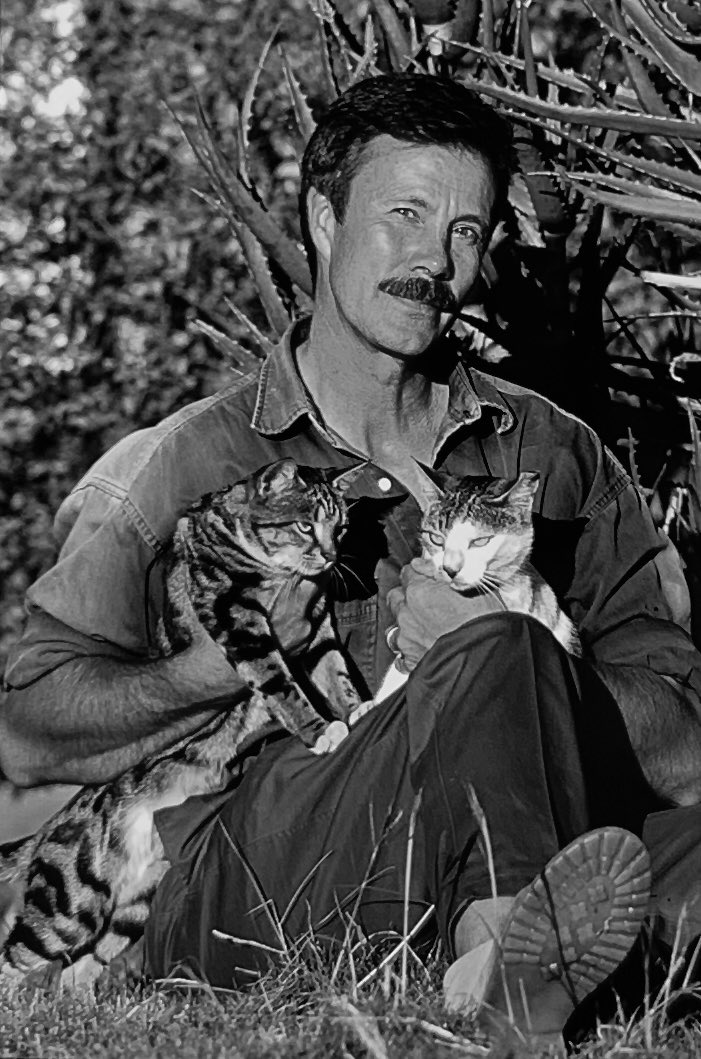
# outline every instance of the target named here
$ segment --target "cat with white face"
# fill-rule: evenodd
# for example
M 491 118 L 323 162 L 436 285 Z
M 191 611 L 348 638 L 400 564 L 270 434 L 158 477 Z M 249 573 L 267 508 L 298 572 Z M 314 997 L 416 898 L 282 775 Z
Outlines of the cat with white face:
M 468 476 L 462 479 L 449 480 L 442 495 L 425 513 L 421 529 L 423 557 L 434 566 L 436 578 L 449 583 L 454 590 L 465 595 L 487 594 L 496 599 L 504 610 L 527 614 L 544 624 L 567 651 L 577 657 L 582 653 L 577 629 L 561 608 L 553 591 L 529 562 L 534 536 L 532 513 L 540 476 L 532 472 L 523 472 L 515 479 Z M 403 685 L 408 677 L 393 664 L 384 679 L 374 701 L 379 702 Z M 387 641 L 392 643 L 391 629 Z
M 468 477 L 457 482 L 429 509 L 424 518 L 421 531 L 424 555 L 435 566 L 438 577 L 448 580 L 456 591 L 467 593 L 473 591 L 496 592 L 508 585 L 527 563 L 533 543 L 532 509 L 539 478 L 536 473 L 524 472 L 516 480 L 482 477 Z

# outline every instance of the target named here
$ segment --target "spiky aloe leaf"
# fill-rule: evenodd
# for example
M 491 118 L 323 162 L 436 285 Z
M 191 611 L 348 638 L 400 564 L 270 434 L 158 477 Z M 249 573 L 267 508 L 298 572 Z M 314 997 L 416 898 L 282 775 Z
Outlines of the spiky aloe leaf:
M 249 135 L 253 119 L 253 110 L 256 93 L 260 78 L 275 38 L 278 32 L 278 27 L 275 27 L 264 45 L 255 68 L 246 89 L 240 111 L 238 124 L 239 146 L 239 169 L 243 180 L 250 189 L 252 184 L 248 170 L 248 157 L 250 146 Z
M 648 42 L 660 62 L 676 80 L 689 91 L 697 95 L 701 94 L 701 64 L 697 55 L 691 55 L 673 41 L 661 28 L 640 0 L 622 0 L 624 13 L 630 20 L 644 40 Z
M 653 220 L 676 222 L 693 226 L 701 226 L 701 203 L 688 199 L 677 198 L 671 199 L 658 198 L 653 195 L 616 194 L 612 192 L 606 192 L 590 187 L 583 182 L 569 177 L 573 186 L 587 198 L 606 206 L 628 213 Z
M 377 15 L 379 21 L 385 35 L 391 56 L 393 66 L 398 70 L 403 70 L 409 63 L 412 51 L 410 39 L 404 28 L 398 15 L 390 0 L 371 0 L 372 7 Z
M 525 87 L 528 95 L 538 97 L 538 87 L 536 67 L 533 52 L 530 26 L 527 5 L 519 3 L 518 10 L 518 28 L 524 64 L 525 80 Z
M 262 352 L 267 356 L 274 352 L 276 347 L 274 343 L 258 329 L 256 325 L 226 296 L 224 299 L 228 307 L 234 316 L 245 328 L 260 347 Z
M 676 3 L 677 11 L 672 10 L 664 0 L 660 3 L 655 0 L 644 0 L 645 7 L 664 33 L 679 44 L 698 48 L 700 42 L 698 34 L 701 30 L 701 12 L 696 5 L 696 10 L 682 3 Z M 692 32 L 691 27 L 695 18 L 697 32 Z M 680 22 L 680 18 L 685 16 L 685 23 Z
M 701 12 L 695 0 L 662 0 L 662 6 L 665 11 L 687 30 L 697 34 L 701 33 Z
M 657 116 L 666 117 L 672 116 L 670 109 L 656 89 L 642 62 L 632 47 L 624 45 L 621 50 L 623 61 L 634 89 L 643 107 L 650 113 Z M 621 41 L 629 36 L 622 16 L 616 4 L 612 2 L 610 9 L 614 24 L 621 36 Z
M 336 5 L 334 0 L 316 0 L 317 9 L 321 17 L 328 26 L 341 52 L 352 55 L 356 58 L 360 57 L 362 53 L 362 45 Z
M 228 358 L 230 367 L 244 375 L 257 371 L 260 367 L 261 359 L 246 349 L 224 332 L 200 319 L 196 319 L 192 322 L 192 326 L 210 339 L 216 348 Z
M 562 129 L 554 130 L 548 124 L 547 130 L 593 156 L 605 161 L 645 175 L 679 190 L 701 194 L 701 176 L 680 167 L 602 147 L 578 136 L 568 133 Z M 532 120 L 540 125 L 537 118 Z
M 519 128 L 514 141 L 519 163 L 519 167 L 526 183 L 540 228 L 546 234 L 561 235 L 571 230 L 572 224 L 567 207 L 566 197 L 558 180 L 547 175 L 548 167 L 541 152 L 532 138 L 524 134 L 525 130 Z
M 654 51 L 634 37 L 630 33 L 618 16 L 618 11 L 613 0 L 608 0 L 609 9 L 611 13 L 611 20 L 605 18 L 590 0 L 583 0 L 584 5 L 605 31 L 609 37 L 635 52 L 638 56 L 654 66 L 658 65 L 657 58 Z
M 694 501 L 690 501 L 689 508 L 693 532 L 698 533 L 699 529 L 697 516 L 698 506 L 701 502 L 701 437 L 692 408 L 692 402 L 688 399 L 682 402 L 685 406 L 687 411 L 692 447 L 692 457 L 691 461 L 692 483 L 695 494 Z
M 296 124 L 301 138 L 306 143 L 311 137 L 316 127 L 311 108 L 284 50 L 279 48 L 283 70 L 292 101 Z
M 355 83 L 367 77 L 374 76 L 380 72 L 377 67 L 378 45 L 376 37 L 374 24 L 372 19 L 369 15 L 365 22 L 363 50 L 363 54 L 360 59 L 351 79 L 351 83 Z
M 317 32 L 319 44 L 319 53 L 321 64 L 321 73 L 323 81 L 324 95 L 329 102 L 335 100 L 339 94 L 339 87 L 336 80 L 333 68 L 333 62 L 329 37 L 326 26 L 324 15 L 324 0 L 309 0 L 310 6 L 317 20 Z
M 701 124 L 672 118 L 660 118 L 648 115 L 623 113 L 605 108 L 588 108 L 549 103 L 512 90 L 481 82 L 469 76 L 462 76 L 462 83 L 480 93 L 510 105 L 514 118 L 519 118 L 522 112 L 570 124 L 612 129 L 629 134 L 648 135 L 679 139 L 696 143 L 701 142 Z
M 694 200 L 683 197 L 672 191 L 652 185 L 641 185 L 639 181 L 631 180 L 608 173 L 597 173 L 570 171 L 562 169 L 560 173 L 565 178 L 589 183 L 602 184 L 614 190 L 635 195 L 639 195 L 642 190 L 649 196 L 667 201 L 682 202 L 693 202 Z M 701 206 L 701 201 L 697 204 Z
M 481 5 L 479 0 L 457 0 L 456 10 L 451 29 L 452 42 L 461 48 L 463 44 L 471 42 L 475 35 L 479 19 Z
M 494 51 L 495 47 L 495 14 L 493 4 L 493 0 L 483 0 L 482 9 L 482 40 L 484 48 L 489 51 Z
M 674 288 L 697 291 L 701 291 L 701 276 L 698 275 L 694 276 L 661 272 L 646 270 L 641 270 L 639 274 L 640 278 L 649 283 L 659 287 Z
M 518 227 L 520 241 L 526 246 L 543 248 L 545 245 L 543 237 L 538 225 L 531 197 L 524 179 L 518 172 L 513 179 L 509 191 L 509 202 L 514 213 Z
M 582 73 L 567 69 L 536 63 L 535 67 L 538 78 L 552 86 L 587 95 L 595 94 L 604 102 L 611 102 L 610 98 L 601 86 Z M 517 71 L 525 71 L 525 64 L 523 60 L 515 56 L 489 50 L 484 47 L 468 42 L 463 42 L 460 47 L 471 54 L 491 62 L 498 62 L 501 70 L 507 69 Z
M 291 318 L 281 298 L 270 270 L 268 259 L 259 242 L 245 224 L 238 223 L 236 227 L 237 236 L 266 316 L 271 327 L 278 336 L 282 336 L 290 325 Z
M 236 235 L 236 221 L 249 227 L 266 251 L 277 263 L 290 280 L 308 294 L 312 293 L 311 277 L 305 256 L 293 240 L 286 236 L 275 220 L 256 200 L 251 193 L 243 184 L 238 173 L 228 161 L 216 144 L 209 124 L 197 99 L 198 136 L 193 136 L 187 127 L 175 113 L 171 111 L 173 117 L 208 178 L 212 192 L 211 196 L 200 193 L 202 197 L 217 209 L 228 221 Z

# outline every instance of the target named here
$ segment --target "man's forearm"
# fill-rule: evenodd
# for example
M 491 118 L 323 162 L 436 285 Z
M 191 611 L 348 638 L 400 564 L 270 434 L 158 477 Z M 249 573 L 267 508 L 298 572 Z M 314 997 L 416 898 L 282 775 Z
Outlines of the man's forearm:
M 691 805 L 701 802 L 701 708 L 693 692 L 666 678 L 641 667 L 598 664 L 594 667 L 617 702 L 627 728 L 630 740 L 646 778 L 657 794 L 676 805 Z
M 240 683 L 219 649 L 211 643 L 205 648 L 201 644 L 171 658 L 136 664 L 105 658 L 76 658 L 24 689 L 7 692 L 0 710 L 0 765 L 9 779 L 21 786 L 33 786 L 43 783 L 94 783 L 107 781 L 151 754 L 155 753 L 207 722 L 221 709 L 224 701 L 240 694 Z

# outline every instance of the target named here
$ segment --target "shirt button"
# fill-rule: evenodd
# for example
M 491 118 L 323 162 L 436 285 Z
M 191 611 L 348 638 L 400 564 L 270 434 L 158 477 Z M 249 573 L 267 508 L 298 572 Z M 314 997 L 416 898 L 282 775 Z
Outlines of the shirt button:
M 377 482 L 377 484 L 381 491 L 388 492 L 392 487 L 392 483 L 390 479 L 386 477 L 380 477 Z

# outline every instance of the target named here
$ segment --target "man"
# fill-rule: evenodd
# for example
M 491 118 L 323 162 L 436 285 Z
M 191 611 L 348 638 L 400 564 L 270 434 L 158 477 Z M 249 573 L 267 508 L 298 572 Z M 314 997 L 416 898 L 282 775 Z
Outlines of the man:
M 519 922 L 531 928 L 529 882 L 551 861 L 551 877 L 565 880 L 554 897 L 563 917 L 568 885 L 584 895 L 567 923 L 573 932 L 592 930 L 593 891 L 557 852 L 572 839 L 578 859 L 614 889 L 619 879 L 604 856 L 578 835 L 597 825 L 618 825 L 639 833 L 648 811 L 697 804 L 701 782 L 701 660 L 680 625 L 687 601 L 678 559 L 657 533 L 628 477 L 588 428 L 538 396 L 467 367 L 448 331 L 478 275 L 482 255 L 506 199 L 511 135 L 505 119 L 453 81 L 405 73 L 360 82 L 328 109 L 305 153 L 301 205 L 315 279 L 314 315 L 287 336 L 259 374 L 122 441 L 87 474 L 59 510 L 55 527 L 63 547 L 57 563 L 28 593 L 29 621 L 6 671 L 8 692 L 2 716 L 2 766 L 16 783 L 102 782 L 196 728 L 244 694 L 235 674 L 201 628 L 188 649 L 171 659 L 157 658 L 150 644 L 161 601 L 157 559 L 179 515 L 194 499 L 286 454 L 309 466 L 345 466 L 366 459 L 343 549 L 348 573 L 336 604 L 338 630 L 370 695 L 391 659 L 386 632 L 412 672 L 405 688 L 362 719 L 333 754 L 319 758 L 285 734 L 249 751 L 231 793 L 161 813 L 157 821 L 172 867 L 157 893 L 146 937 L 148 969 L 159 976 L 183 965 L 217 985 L 246 984 L 265 966 L 266 954 L 313 927 L 318 937 L 342 943 L 350 914 L 366 935 L 403 929 L 405 914 L 418 952 L 440 935 L 455 962 L 445 982 L 450 1004 L 502 1003 L 495 979 L 495 938 L 512 947 Z M 586 655 L 581 663 L 567 656 L 538 622 L 459 595 L 417 563 L 420 511 L 435 497 L 432 466 L 461 475 L 540 473 L 534 560 L 578 624 Z M 581 993 L 566 992 L 566 968 L 545 985 L 516 944 L 515 979 L 525 984 L 529 1011 L 518 1008 L 516 1021 L 558 1034 Z M 486 815 L 500 900 L 493 900 L 472 792 Z M 289 628 L 281 633 L 287 650 L 304 650 Z M 620 845 L 627 841 L 615 830 L 595 833 Z M 595 985 L 605 962 L 594 945 Z M 406 872 L 408 829 L 413 829 L 411 868 Z

